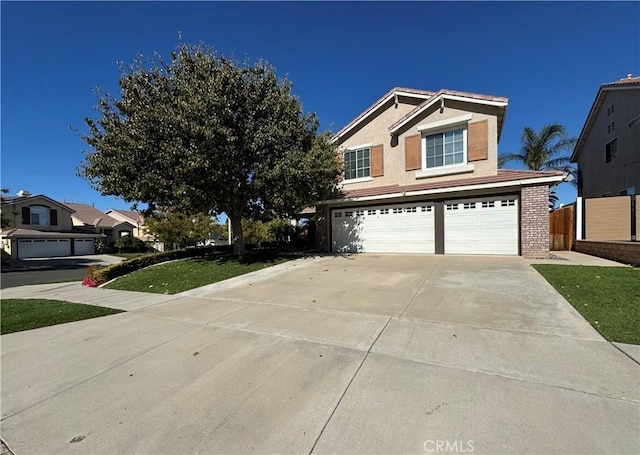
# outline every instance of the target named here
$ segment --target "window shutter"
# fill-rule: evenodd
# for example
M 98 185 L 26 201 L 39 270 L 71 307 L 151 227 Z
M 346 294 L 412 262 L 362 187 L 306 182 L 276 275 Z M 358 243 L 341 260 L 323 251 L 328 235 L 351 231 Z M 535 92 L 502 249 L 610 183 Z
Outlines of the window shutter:
M 54 226 L 58 226 L 57 211 L 56 209 L 50 209 L 50 225 Z
M 377 145 L 371 148 L 371 177 L 379 177 L 384 175 L 383 145 Z
M 468 124 L 468 154 L 467 161 L 473 161 L 484 160 L 488 158 L 488 123 L 487 119 L 482 121 Z
M 421 160 L 422 151 L 421 150 L 421 133 L 416 135 L 410 136 L 405 137 L 405 170 L 408 171 L 421 169 L 422 165 Z
M 22 207 L 22 224 L 25 225 L 29 225 L 31 224 L 30 219 L 30 208 L 28 207 Z

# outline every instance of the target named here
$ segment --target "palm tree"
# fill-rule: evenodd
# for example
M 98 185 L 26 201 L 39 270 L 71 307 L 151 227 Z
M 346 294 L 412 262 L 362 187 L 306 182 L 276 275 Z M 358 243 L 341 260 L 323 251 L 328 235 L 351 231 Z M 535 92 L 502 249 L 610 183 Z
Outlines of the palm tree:
M 521 138 L 522 147 L 520 153 L 508 153 L 499 157 L 498 162 L 499 168 L 509 161 L 515 161 L 524 165 L 527 169 L 536 171 L 545 170 L 559 170 L 574 176 L 570 183 L 577 188 L 577 177 L 576 168 L 570 165 L 570 153 L 574 147 L 577 139 L 568 137 L 563 126 L 557 123 L 553 123 L 545 126 L 538 132 L 527 126 L 523 131 Z M 554 208 L 558 201 L 556 190 L 551 190 L 549 196 L 549 208 Z
M 561 124 L 553 123 L 545 126 L 538 132 L 528 126 L 524 128 L 521 138 L 522 145 L 520 153 L 508 153 L 500 156 L 498 162 L 499 168 L 508 162 L 515 161 L 524 165 L 527 169 L 536 171 L 543 170 L 561 170 L 566 171 L 570 161 L 570 153 L 562 153 L 572 151 L 577 139 L 568 137 L 564 128 Z

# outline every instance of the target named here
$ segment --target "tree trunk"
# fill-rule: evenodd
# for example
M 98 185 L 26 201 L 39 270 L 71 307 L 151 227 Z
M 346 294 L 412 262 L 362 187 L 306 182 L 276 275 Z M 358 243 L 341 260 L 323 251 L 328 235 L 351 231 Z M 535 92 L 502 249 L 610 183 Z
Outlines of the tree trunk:
M 245 254 L 245 243 L 243 234 L 242 229 L 241 218 L 242 218 L 240 214 L 229 214 L 229 218 L 231 221 L 232 234 L 233 250 L 234 255 L 241 256 Z

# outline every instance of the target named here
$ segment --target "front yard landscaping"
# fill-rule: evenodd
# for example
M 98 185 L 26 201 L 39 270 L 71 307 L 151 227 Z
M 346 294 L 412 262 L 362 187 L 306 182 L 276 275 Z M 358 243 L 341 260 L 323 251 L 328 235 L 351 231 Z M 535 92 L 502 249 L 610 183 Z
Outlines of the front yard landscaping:
M 640 344 L 640 268 L 555 265 L 539 264 L 533 266 L 543 277 L 577 309 L 584 318 L 590 322 L 603 337 L 610 341 L 633 344 Z
M 121 310 L 56 300 L 38 299 L 3 299 L 0 303 L 1 334 L 5 334 L 54 325 L 114 314 L 122 312 Z
M 110 289 L 150 292 L 164 294 L 174 294 L 217 282 L 262 269 L 285 262 L 291 259 L 274 252 L 263 251 L 259 252 L 249 252 L 241 259 L 227 254 L 209 257 L 182 259 L 145 268 L 121 277 L 105 286 Z

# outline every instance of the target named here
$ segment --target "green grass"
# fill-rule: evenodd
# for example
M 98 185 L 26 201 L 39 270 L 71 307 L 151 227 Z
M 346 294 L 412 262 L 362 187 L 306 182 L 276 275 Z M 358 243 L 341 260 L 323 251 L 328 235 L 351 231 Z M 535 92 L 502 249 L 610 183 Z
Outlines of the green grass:
M 114 314 L 122 312 L 121 310 L 55 300 L 39 299 L 3 299 L 0 303 L 0 333 L 5 334 L 65 323 Z
M 194 258 L 178 260 L 149 267 L 131 273 L 119 278 L 104 287 L 111 289 L 137 291 L 165 294 L 174 294 L 217 282 L 262 269 L 285 262 L 290 259 L 271 252 L 252 252 L 245 255 L 242 261 L 230 255 L 220 255 L 208 258 Z
M 633 344 L 640 344 L 640 268 L 555 265 L 538 264 L 533 267 L 584 316 L 601 335 L 610 341 Z

